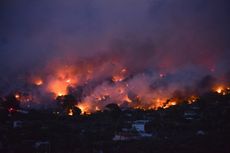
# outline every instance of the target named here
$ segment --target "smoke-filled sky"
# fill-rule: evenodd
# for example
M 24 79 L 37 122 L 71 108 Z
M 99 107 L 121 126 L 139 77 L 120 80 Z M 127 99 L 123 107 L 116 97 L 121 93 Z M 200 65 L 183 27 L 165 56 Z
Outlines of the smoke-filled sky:
M 110 0 L 70 0 L 66 1 L 60 0 L 1 0 L 0 13 L 0 41 L 1 71 L 3 76 L 8 71 L 13 71 L 46 64 L 50 60 L 54 58 L 61 58 L 65 60 L 76 60 L 77 58 L 98 56 L 100 54 L 123 54 L 128 64 L 135 65 L 161 66 L 163 68 L 174 65 L 176 67 L 182 64 L 200 64 L 212 67 L 216 61 L 227 59 L 229 58 L 230 22 L 229 18 L 230 14 L 230 8 L 227 0 L 118 0 L 114 1 Z
M 159 104 L 158 98 L 172 98 L 179 89 L 186 95 L 193 94 L 199 92 L 197 88 L 210 89 L 215 79 L 222 81 L 228 79 L 230 72 L 230 6 L 228 0 L 102 0 L 1 0 L 0 7 L 0 95 L 5 93 L 24 88 L 33 93 L 39 102 L 47 96 L 47 91 L 57 96 L 66 94 L 70 86 L 76 89 L 83 85 L 83 90 L 80 103 L 90 105 L 92 112 L 96 110 L 96 105 L 102 101 L 115 102 L 120 104 L 124 101 L 136 101 L 134 97 L 138 97 L 147 104 Z M 32 81 L 36 87 L 28 85 Z M 112 79 L 114 83 L 109 82 L 108 78 Z
M 229 58 L 230 60 L 230 6 L 228 0 L 38 0 L 1 0 L 0 5 L 0 75 L 1 82 L 12 79 L 16 76 L 38 73 L 45 69 L 49 70 L 61 64 L 73 65 L 77 63 L 86 67 L 84 63 L 88 63 L 92 62 L 91 66 L 96 65 L 102 66 L 115 61 L 133 73 L 139 73 L 147 70 L 165 73 L 172 72 L 178 72 L 174 79 L 176 80 L 191 78 L 191 75 L 198 75 L 202 73 L 219 73 L 223 74 L 229 71 L 230 65 Z M 113 72 L 110 66 L 104 73 Z

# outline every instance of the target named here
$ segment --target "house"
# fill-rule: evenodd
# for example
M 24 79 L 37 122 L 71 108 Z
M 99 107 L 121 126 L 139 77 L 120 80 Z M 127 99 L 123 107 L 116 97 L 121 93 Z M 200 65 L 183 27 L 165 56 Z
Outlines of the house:
M 114 138 L 113 136 L 113 141 L 121 141 L 134 140 L 150 137 L 152 137 L 152 134 L 146 132 L 145 129 L 145 124 L 149 122 L 148 120 L 137 120 L 133 122 L 131 128 L 122 128 L 122 131 L 115 134 Z
M 132 123 L 132 128 L 136 130 L 141 137 L 150 137 L 153 135 L 149 133 L 146 133 L 145 128 L 145 124 L 149 122 L 149 120 L 136 120 L 138 121 L 134 121 L 133 125 Z
M 23 122 L 19 120 L 15 121 L 13 123 L 13 128 L 22 128 L 23 124 Z

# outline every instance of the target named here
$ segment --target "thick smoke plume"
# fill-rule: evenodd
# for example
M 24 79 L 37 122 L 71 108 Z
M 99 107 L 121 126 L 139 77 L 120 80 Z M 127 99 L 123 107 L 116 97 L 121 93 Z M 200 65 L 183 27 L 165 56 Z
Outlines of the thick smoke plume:
M 105 105 L 114 101 L 120 105 L 132 101 L 135 108 L 139 100 L 144 101 L 144 105 L 150 105 L 162 99 L 174 97 L 176 95 L 185 96 L 189 94 L 198 94 L 208 90 L 217 84 L 228 84 L 230 49 L 229 43 L 230 37 L 229 5 L 227 0 L 150 0 L 80 0 L 76 1 L 48 0 L 33 1 L 29 0 L 2 0 L 0 7 L 0 74 L 0 94 L 5 95 L 13 91 L 31 92 L 36 97 L 32 100 L 39 104 L 46 103 L 55 96 L 71 93 L 78 94 L 79 87 L 82 91 L 78 102 L 85 105 L 89 103 L 94 110 L 98 103 Z

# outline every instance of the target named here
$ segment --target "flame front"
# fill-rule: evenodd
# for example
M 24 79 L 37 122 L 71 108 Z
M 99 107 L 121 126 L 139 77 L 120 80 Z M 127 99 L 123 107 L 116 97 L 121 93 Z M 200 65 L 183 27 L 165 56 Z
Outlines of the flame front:
M 64 96 L 70 94 L 76 98 L 76 102 L 75 106 L 82 110 L 82 114 L 89 114 L 98 111 L 102 111 L 109 103 L 115 103 L 121 107 L 129 107 L 141 109 L 152 109 L 156 110 L 161 108 L 166 109 L 185 101 L 190 104 L 198 101 L 199 97 L 197 93 L 192 90 L 191 92 L 179 94 L 174 94 L 177 90 L 184 92 L 180 85 L 171 84 L 161 87 L 160 85 L 164 83 L 170 75 L 165 72 L 159 72 L 152 76 L 146 73 L 141 73 L 134 75 L 126 68 L 120 65 L 117 67 L 113 65 L 114 70 L 106 67 L 109 63 L 104 63 L 98 67 L 88 63 L 80 65 L 83 67 L 58 65 L 56 69 L 51 71 L 48 76 L 42 75 L 33 77 L 32 82 L 39 90 L 45 89 L 49 94 L 52 93 L 53 100 L 60 96 Z M 223 95 L 229 94 L 229 88 L 223 84 L 213 87 L 212 91 L 218 94 Z M 15 94 L 15 98 L 24 102 L 33 100 L 32 98 L 23 96 L 19 94 Z M 71 116 L 75 113 L 73 109 L 68 109 L 66 113 Z M 106 74 L 109 75 L 102 76 Z
M 56 95 L 54 96 L 60 96 L 67 95 L 68 93 L 68 88 L 72 86 L 76 86 L 77 82 L 76 71 L 74 67 L 62 67 L 59 69 L 54 73 L 55 75 L 50 78 L 48 82 L 48 88 L 47 86 L 48 91 L 54 94 Z

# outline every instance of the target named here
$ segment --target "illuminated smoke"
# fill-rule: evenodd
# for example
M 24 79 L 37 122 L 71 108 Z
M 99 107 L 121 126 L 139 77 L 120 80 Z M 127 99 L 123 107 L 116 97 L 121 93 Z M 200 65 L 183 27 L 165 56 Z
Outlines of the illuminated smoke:
M 123 106 L 150 108 L 167 107 L 175 104 L 173 98 L 179 97 L 176 101 L 182 98 L 188 98 L 190 102 L 194 101 L 196 96 L 218 86 L 228 86 L 230 61 L 229 46 L 230 34 L 229 9 L 227 5 L 228 0 L 195 0 L 191 1 L 179 0 L 175 1 L 165 0 L 118 0 L 114 1 L 102 0 L 81 0 L 75 1 L 47 0 L 33 1 L 29 0 L 13 1 L 3 0 L 0 10 L 1 15 L 0 34 L 0 74 L 0 93 L 3 97 L 13 91 L 27 93 L 33 97 L 28 103 L 33 107 L 54 105 L 55 97 L 71 93 L 75 96 L 79 107 L 86 111 L 93 111 L 100 110 L 109 103 L 116 103 Z M 216 93 L 224 93 L 219 88 Z

